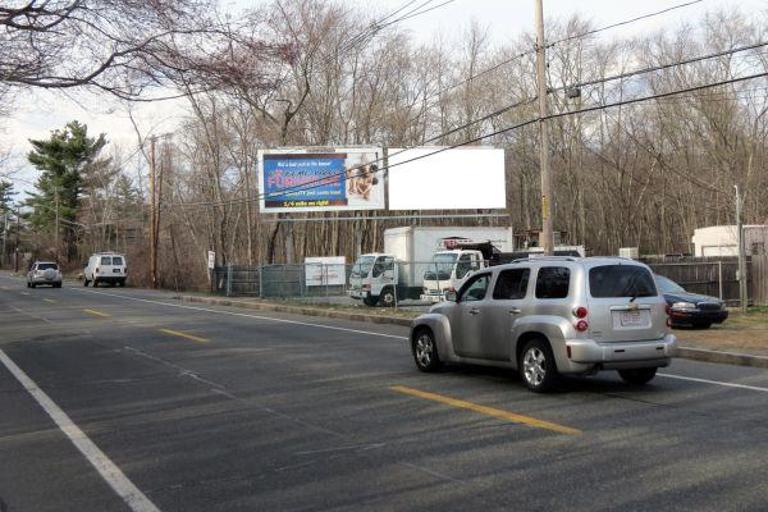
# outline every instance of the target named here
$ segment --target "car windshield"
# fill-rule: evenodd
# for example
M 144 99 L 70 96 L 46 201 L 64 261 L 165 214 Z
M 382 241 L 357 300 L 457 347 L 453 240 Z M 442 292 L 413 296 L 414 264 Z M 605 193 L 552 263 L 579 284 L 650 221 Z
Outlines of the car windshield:
M 424 277 L 425 280 L 436 280 L 434 279 L 445 280 L 450 279 L 453 267 L 459 255 L 455 253 L 438 253 L 433 256 L 432 261 L 425 272 Z
M 655 284 L 649 271 L 644 267 L 633 265 L 605 265 L 592 268 L 589 273 L 589 281 L 591 296 L 597 298 L 640 297 L 651 297 L 657 295 Z
M 57 264 L 53 263 L 39 263 L 37 267 L 38 270 L 45 270 L 50 269 L 57 270 L 58 268 Z
M 683 293 L 687 291 L 684 288 L 675 282 L 668 278 L 659 275 L 655 275 L 656 283 L 657 281 L 658 286 L 662 293 Z
M 369 274 L 375 260 L 375 256 L 361 256 L 355 263 L 351 271 L 350 276 L 353 277 L 363 277 Z

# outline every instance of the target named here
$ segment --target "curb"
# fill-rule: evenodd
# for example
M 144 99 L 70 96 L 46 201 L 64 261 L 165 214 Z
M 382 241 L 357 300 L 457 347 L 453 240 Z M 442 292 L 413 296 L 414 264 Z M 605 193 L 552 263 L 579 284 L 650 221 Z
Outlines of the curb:
M 373 315 L 369 314 L 327 310 L 320 308 L 295 306 L 253 301 L 243 301 L 220 298 L 193 296 L 184 295 L 180 297 L 182 302 L 191 303 L 200 303 L 241 308 L 255 310 L 277 312 L 310 316 L 383 324 L 410 326 L 412 319 L 383 315 Z
M 385 315 L 374 315 L 341 311 L 332 311 L 319 308 L 284 305 L 266 302 L 230 300 L 232 299 L 184 295 L 180 297 L 182 302 L 193 303 L 201 303 L 214 305 L 235 307 L 254 310 L 277 312 L 372 323 L 406 326 L 410 326 L 411 319 L 397 317 Z M 762 368 L 768 368 L 768 357 L 739 353 L 716 351 L 691 347 L 684 347 L 678 346 L 676 357 L 686 359 L 705 362 Z
M 678 346 L 676 357 L 705 362 L 764 368 L 768 368 L 768 357 L 740 353 L 716 351 L 689 347 L 682 347 Z

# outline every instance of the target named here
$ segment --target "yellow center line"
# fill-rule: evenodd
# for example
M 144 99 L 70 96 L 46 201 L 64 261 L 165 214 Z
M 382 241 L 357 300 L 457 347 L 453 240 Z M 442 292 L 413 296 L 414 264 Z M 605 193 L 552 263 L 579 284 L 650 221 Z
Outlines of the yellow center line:
M 389 387 L 394 391 L 464 409 L 516 423 L 570 435 L 578 435 L 583 432 L 577 429 L 504 410 L 481 405 L 466 401 L 434 393 L 423 391 L 405 386 L 398 385 Z
M 50 303 L 54 304 L 52 303 L 57 303 L 57 301 L 53 299 L 46 298 L 42 299 L 46 302 Z
M 102 317 L 109 317 L 112 315 L 98 311 L 90 309 L 83 309 L 84 312 L 97 316 Z
M 206 343 L 210 340 L 200 337 L 186 333 L 169 329 L 160 328 L 159 331 L 166 334 L 180 337 L 188 339 L 194 341 L 202 343 Z

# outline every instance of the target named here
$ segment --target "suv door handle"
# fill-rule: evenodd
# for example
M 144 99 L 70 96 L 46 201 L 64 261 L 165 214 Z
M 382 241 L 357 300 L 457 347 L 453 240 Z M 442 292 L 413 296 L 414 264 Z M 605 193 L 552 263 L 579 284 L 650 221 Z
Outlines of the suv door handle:
M 520 312 L 522 311 L 518 308 L 512 308 L 508 311 L 510 314 L 514 314 L 514 315 L 522 313 Z
M 477 308 L 473 308 L 468 312 L 473 315 L 478 315 L 480 312 L 481 311 Z

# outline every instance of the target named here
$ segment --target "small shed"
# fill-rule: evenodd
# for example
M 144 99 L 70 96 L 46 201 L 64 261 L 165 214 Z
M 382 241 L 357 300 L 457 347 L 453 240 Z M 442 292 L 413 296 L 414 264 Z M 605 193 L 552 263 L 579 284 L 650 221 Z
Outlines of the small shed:
M 736 225 L 722 225 L 720 226 L 713 226 L 696 229 L 692 238 L 696 257 L 729 257 L 738 256 L 738 231 Z M 745 251 L 746 255 L 760 255 L 765 254 L 768 247 L 768 225 L 744 225 Z

